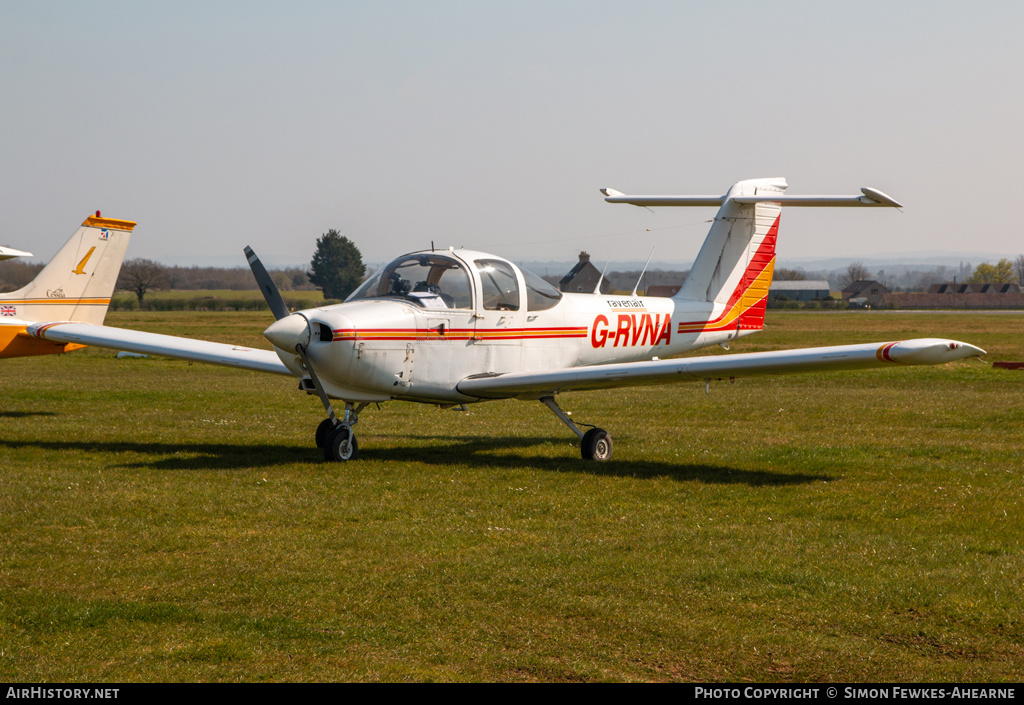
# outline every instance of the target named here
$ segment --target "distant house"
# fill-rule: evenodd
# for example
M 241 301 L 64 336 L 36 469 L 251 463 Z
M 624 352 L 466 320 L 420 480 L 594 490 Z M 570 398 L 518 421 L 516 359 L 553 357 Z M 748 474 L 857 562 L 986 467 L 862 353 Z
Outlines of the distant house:
M 901 308 L 1008 309 L 1024 309 L 1024 294 L 1020 285 L 1013 283 L 987 284 L 970 284 L 958 282 L 932 284 L 927 292 L 892 293 L 886 296 L 886 304 Z
M 885 286 L 878 282 L 873 280 L 859 280 L 848 285 L 842 292 L 842 300 L 854 303 L 865 303 L 872 306 L 879 306 L 884 296 L 890 292 Z
M 768 299 L 773 300 L 784 295 L 788 300 L 801 301 L 808 301 L 818 299 L 825 299 L 830 297 L 830 286 L 828 282 L 823 280 L 773 280 L 769 288 Z
M 590 255 L 583 250 L 579 256 L 579 261 L 559 282 L 559 291 L 577 293 L 594 293 L 602 274 L 590 261 Z M 612 287 L 606 279 L 601 282 L 601 293 L 608 294 L 612 292 Z
M 962 283 L 950 283 L 938 283 L 930 285 L 929 289 L 927 293 L 932 294 L 946 294 L 959 293 L 961 294 L 969 292 L 969 285 Z
M 996 294 L 1019 293 L 1022 291 L 1020 285 L 1013 283 L 994 283 L 982 284 L 948 283 L 931 284 L 927 293 L 932 294 L 966 294 L 970 293 L 979 294 Z

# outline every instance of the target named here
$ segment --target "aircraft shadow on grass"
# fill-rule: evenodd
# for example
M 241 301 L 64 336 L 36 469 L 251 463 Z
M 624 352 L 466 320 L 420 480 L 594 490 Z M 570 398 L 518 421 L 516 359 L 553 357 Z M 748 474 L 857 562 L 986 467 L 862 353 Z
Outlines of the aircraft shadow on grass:
M 566 446 L 564 437 L 473 438 L 459 439 L 448 436 L 404 435 L 414 443 L 386 448 L 374 447 L 360 452 L 363 462 L 421 463 L 440 466 L 466 465 L 474 467 L 501 469 L 530 467 L 544 471 L 642 479 L 669 478 L 681 482 L 697 481 L 709 484 L 744 484 L 755 487 L 796 485 L 835 480 L 833 476 L 800 472 L 778 472 L 766 470 L 748 470 L 720 465 L 639 460 L 613 460 L 601 463 L 588 463 L 575 456 L 550 457 L 529 450 L 544 445 Z M 319 451 L 291 445 L 263 444 L 198 443 L 186 445 L 157 442 L 22 441 L 0 441 L 0 449 L 32 447 L 42 450 L 75 453 L 102 453 L 143 457 L 117 457 L 110 463 L 111 467 L 172 471 L 237 470 L 280 467 L 302 463 L 321 463 Z M 422 445 L 436 441 L 444 445 Z
M 46 411 L 0 411 L 0 419 L 7 418 L 23 418 L 41 416 L 57 416 L 56 412 Z

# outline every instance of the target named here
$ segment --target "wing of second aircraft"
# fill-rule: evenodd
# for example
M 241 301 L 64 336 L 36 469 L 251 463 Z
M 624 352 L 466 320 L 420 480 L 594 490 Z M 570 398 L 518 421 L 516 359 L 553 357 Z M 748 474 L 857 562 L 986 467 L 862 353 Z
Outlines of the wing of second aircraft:
M 144 354 L 162 355 L 175 358 L 285 375 L 292 374 L 273 351 L 253 349 L 247 347 L 91 324 L 64 322 L 48 322 L 29 325 L 26 333 L 46 340 L 95 346 Z

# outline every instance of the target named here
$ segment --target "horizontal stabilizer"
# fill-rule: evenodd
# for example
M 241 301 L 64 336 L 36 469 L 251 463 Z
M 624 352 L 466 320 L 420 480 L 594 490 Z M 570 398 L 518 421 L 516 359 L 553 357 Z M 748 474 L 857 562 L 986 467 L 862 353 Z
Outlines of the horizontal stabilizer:
M 601 189 L 608 203 L 621 203 L 644 207 L 656 207 L 660 206 L 679 207 L 722 206 L 728 199 L 740 204 L 770 203 L 779 203 L 786 206 L 809 207 L 890 207 L 901 208 L 903 205 L 877 189 L 865 187 L 861 189 L 862 195 L 840 196 L 825 195 L 807 196 L 776 194 L 764 194 L 735 196 L 730 199 L 726 196 L 689 196 L 627 195 L 612 189 Z
M 0 247 L 0 260 L 5 260 L 20 257 L 31 257 L 32 253 L 22 251 L 7 247 Z

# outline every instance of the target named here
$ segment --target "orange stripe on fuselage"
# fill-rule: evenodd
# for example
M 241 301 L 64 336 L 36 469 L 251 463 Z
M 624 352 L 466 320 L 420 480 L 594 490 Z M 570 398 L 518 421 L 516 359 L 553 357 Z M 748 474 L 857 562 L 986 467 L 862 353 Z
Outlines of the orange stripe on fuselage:
M 78 299 L 68 298 L 41 298 L 19 299 L 0 299 L 0 303 L 7 305 L 66 305 L 77 306 L 81 305 L 90 306 L 108 306 L 110 302 L 110 298 L 100 298 L 82 298 Z

